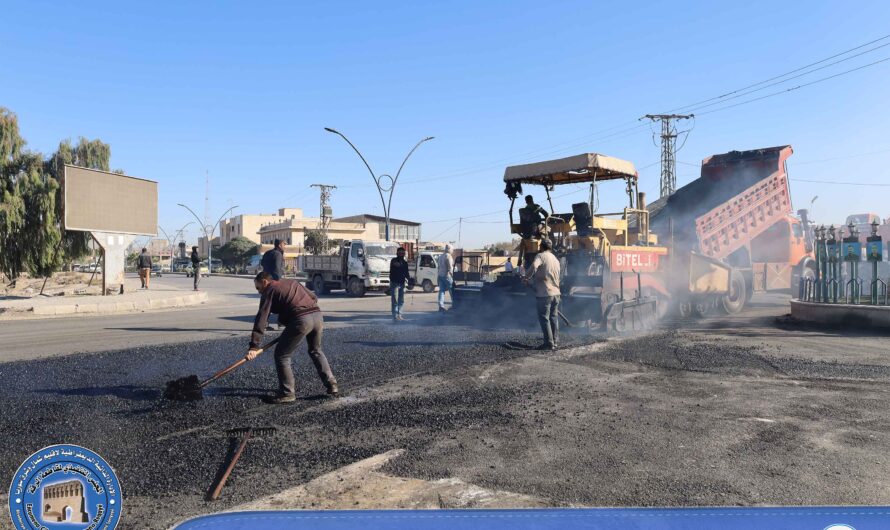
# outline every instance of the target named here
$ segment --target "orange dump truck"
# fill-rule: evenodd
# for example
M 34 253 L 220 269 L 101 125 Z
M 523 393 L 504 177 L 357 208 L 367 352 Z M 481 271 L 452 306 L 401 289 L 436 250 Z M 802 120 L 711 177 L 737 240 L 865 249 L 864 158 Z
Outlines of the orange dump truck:
M 676 250 L 690 250 L 724 261 L 733 267 L 730 293 L 723 299 L 722 308 L 731 314 L 740 311 L 754 291 L 795 289 L 801 276 L 815 277 L 812 231 L 805 210 L 798 211 L 799 217 L 793 215 L 785 160 L 794 152 L 790 145 L 746 151 L 735 151 L 706 158 L 702 164 L 700 177 L 679 189 L 673 194 L 650 205 L 650 225 L 663 241 Z

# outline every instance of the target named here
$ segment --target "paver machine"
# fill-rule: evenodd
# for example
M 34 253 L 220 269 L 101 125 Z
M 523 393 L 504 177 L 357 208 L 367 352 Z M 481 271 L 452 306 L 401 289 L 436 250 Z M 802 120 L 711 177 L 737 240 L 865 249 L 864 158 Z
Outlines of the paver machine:
M 519 235 L 517 274 L 499 274 L 494 282 L 455 285 L 455 309 L 463 313 L 471 312 L 480 319 L 503 318 L 513 321 L 534 318 L 534 292 L 521 280 L 540 249 L 542 238 L 549 238 L 553 244 L 553 251 L 561 264 L 561 317 L 572 326 L 585 326 L 619 332 L 651 328 L 673 303 L 705 304 L 729 290 L 730 267 L 718 261 L 693 253 L 681 256 L 672 255 L 650 230 L 644 194 L 638 191 L 638 174 L 631 162 L 595 153 L 586 153 L 562 159 L 508 167 L 504 174 L 505 192 L 510 201 L 509 210 L 511 233 Z M 592 212 L 590 202 L 575 203 L 562 214 L 555 210 L 552 193 L 557 186 L 596 185 L 615 182 L 622 183 L 627 200 L 625 208 L 613 213 Z M 517 200 L 524 204 L 524 193 L 535 192 L 532 186 L 540 186 L 550 210 L 542 220 L 529 215 L 529 209 L 520 209 L 517 223 L 513 216 Z

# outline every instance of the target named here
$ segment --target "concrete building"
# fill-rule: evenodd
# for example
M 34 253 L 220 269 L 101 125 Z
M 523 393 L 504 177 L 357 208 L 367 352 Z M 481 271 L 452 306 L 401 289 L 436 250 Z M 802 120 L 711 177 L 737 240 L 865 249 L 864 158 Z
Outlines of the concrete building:
M 259 233 L 260 243 L 265 246 L 272 245 L 275 239 L 280 239 L 289 247 L 294 247 L 299 254 L 302 250 L 307 231 L 318 229 L 319 223 L 319 218 L 292 218 L 275 223 L 271 223 L 260 228 Z M 337 239 L 377 239 L 378 227 L 375 223 L 367 224 L 352 222 L 331 221 L 328 226 L 328 238 L 332 240 Z
M 262 227 L 266 225 L 283 222 L 292 219 L 303 219 L 303 210 L 299 208 L 280 208 L 277 213 L 267 214 L 244 214 L 232 217 L 221 222 L 219 228 L 219 244 L 224 245 L 232 239 L 239 236 L 247 238 L 256 243 L 261 243 L 259 232 Z
M 421 223 L 392 218 L 390 218 L 390 240 L 409 242 L 417 241 L 421 239 Z M 354 223 L 359 223 L 368 226 L 376 224 L 378 228 L 378 234 L 366 236 L 370 239 L 385 239 L 386 217 L 369 214 L 362 214 L 353 216 L 339 218 L 334 220 L 335 222 Z

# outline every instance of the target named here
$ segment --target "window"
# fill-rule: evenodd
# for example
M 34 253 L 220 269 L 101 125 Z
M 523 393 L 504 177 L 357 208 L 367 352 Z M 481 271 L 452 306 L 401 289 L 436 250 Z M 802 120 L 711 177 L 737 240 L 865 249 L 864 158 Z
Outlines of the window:
M 420 265 L 421 267 L 436 268 L 436 264 L 431 255 L 421 255 Z

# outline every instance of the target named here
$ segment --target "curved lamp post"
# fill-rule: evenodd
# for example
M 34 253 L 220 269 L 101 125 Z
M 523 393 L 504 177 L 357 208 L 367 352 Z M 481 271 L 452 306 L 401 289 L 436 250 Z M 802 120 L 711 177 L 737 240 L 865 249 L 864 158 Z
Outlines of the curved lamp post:
M 178 205 L 188 210 L 195 218 L 198 222 L 199 226 L 201 226 L 206 239 L 208 243 L 208 272 L 212 274 L 212 233 L 215 231 L 216 227 L 227 214 L 239 206 L 234 206 L 225 211 L 219 218 L 215 224 L 210 227 L 209 234 L 207 230 L 208 227 L 203 225 L 201 220 L 194 211 L 184 204 L 178 203 Z
M 158 227 L 167 239 L 169 243 L 171 253 L 170 257 L 170 261 L 171 273 L 172 271 L 173 255 L 175 247 L 175 239 L 184 233 L 185 228 L 194 223 L 193 221 L 189 221 L 178 230 L 173 233 L 173 238 L 171 239 L 168 233 L 164 230 L 162 226 L 158 225 Z
M 420 140 L 408 153 L 401 164 L 395 177 L 386 174 L 376 175 L 364 157 L 351 141 L 345 135 L 334 129 L 325 127 L 326 131 L 336 134 L 343 138 L 353 149 L 361 159 L 369 171 L 374 181 L 379 193 L 384 211 L 385 217 L 385 237 L 386 241 L 390 241 L 390 211 L 392 196 L 400 174 L 407 161 L 416 149 L 424 142 L 434 139 L 434 137 L 427 137 Z M 388 197 L 384 198 L 384 193 L 388 193 Z

